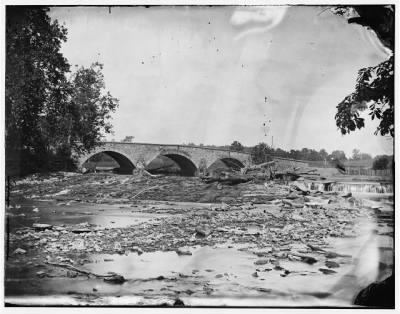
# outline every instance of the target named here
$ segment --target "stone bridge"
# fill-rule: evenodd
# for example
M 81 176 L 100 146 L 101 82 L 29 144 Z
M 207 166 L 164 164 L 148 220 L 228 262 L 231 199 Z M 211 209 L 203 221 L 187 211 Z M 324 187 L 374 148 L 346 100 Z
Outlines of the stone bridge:
M 136 167 L 146 167 L 156 158 L 160 156 L 165 156 L 176 162 L 181 169 L 181 174 L 187 176 L 194 176 L 198 175 L 217 161 L 222 161 L 225 165 L 238 169 L 251 164 L 251 156 L 247 153 L 211 148 L 194 146 L 139 143 L 113 142 L 105 142 L 99 146 L 88 154 L 80 156 L 78 161 L 80 168 L 90 158 L 95 155 L 101 153 L 105 153 L 114 159 L 120 166 L 119 173 L 131 173 Z

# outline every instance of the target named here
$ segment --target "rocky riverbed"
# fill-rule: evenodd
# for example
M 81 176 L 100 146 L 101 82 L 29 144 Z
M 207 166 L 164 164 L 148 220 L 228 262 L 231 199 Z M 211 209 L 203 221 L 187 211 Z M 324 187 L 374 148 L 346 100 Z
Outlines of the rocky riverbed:
M 32 177 L 14 183 L 10 195 L 10 204 L 6 212 L 6 302 L 22 304 L 85 304 L 172 305 L 181 302 L 187 305 L 237 305 L 238 299 L 243 301 L 245 306 L 256 304 L 264 306 L 329 305 L 350 306 L 356 293 L 368 283 L 387 277 L 391 273 L 393 265 L 393 199 L 373 201 L 336 193 L 308 190 L 302 180 L 285 185 L 278 182 L 249 182 L 232 186 L 217 183 L 207 184 L 196 178 L 172 177 L 140 177 L 106 174 L 85 175 L 61 173 L 45 177 Z

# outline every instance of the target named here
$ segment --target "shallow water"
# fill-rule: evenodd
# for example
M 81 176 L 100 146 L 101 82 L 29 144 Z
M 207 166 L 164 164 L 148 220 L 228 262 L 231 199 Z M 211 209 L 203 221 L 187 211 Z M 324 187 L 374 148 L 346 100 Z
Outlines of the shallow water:
M 118 205 L 96 204 L 95 205 L 86 203 L 46 201 L 30 200 L 22 199 L 18 201 L 14 201 L 13 208 L 9 212 L 9 221 L 11 230 L 22 227 L 31 227 L 33 223 L 41 223 L 55 225 L 72 225 L 82 223 L 87 223 L 99 226 L 101 228 L 122 228 L 148 221 L 152 219 L 166 217 L 166 215 L 141 212 L 132 207 Z M 15 208 L 15 204 L 21 206 L 20 208 Z M 37 208 L 37 213 L 33 210 Z
M 218 306 L 222 305 L 253 306 L 350 306 L 354 297 L 359 290 L 375 280 L 383 279 L 389 275 L 393 266 L 393 238 L 382 233 L 393 231 L 393 226 L 388 225 L 385 221 L 362 221 L 359 237 L 329 238 L 330 250 L 342 254 L 348 254 L 352 257 L 339 257 L 332 260 L 340 264 L 340 268 L 334 268 L 335 274 L 323 275 L 318 269 L 325 268 L 325 259 L 318 253 L 308 253 L 319 261 L 312 265 L 299 261 L 282 260 L 279 265 L 284 269 L 274 269 L 275 265 L 270 262 L 264 265 L 255 265 L 254 262 L 261 259 L 251 252 L 255 250 L 254 244 L 241 245 L 229 243 L 212 247 L 208 246 L 183 247 L 182 251 L 190 251 L 193 255 L 179 255 L 175 252 L 130 253 L 126 255 L 112 254 L 85 254 L 88 261 L 81 268 L 99 274 L 113 272 L 123 275 L 127 281 L 121 285 L 110 284 L 100 279 L 58 277 L 36 279 L 35 270 L 27 269 L 7 282 L 6 289 L 7 298 L 11 300 L 11 296 L 29 295 L 34 298 L 21 297 L 27 302 L 36 303 L 34 295 L 47 296 L 71 296 L 63 299 L 65 303 L 92 304 L 159 304 L 179 297 L 188 305 L 197 305 Z M 21 208 L 11 210 L 11 227 L 31 226 L 33 222 L 56 224 L 72 224 L 87 222 L 104 227 L 123 227 L 161 217 L 163 214 L 140 212 L 140 208 L 132 208 L 127 206 L 72 203 L 68 206 L 53 202 L 28 201 L 22 204 Z M 378 200 L 365 199 L 365 206 L 379 208 L 383 213 L 393 211 L 393 203 L 385 197 Z M 246 226 L 242 233 L 254 234 L 265 231 L 256 224 Z M 386 265 L 385 269 L 379 269 L 380 262 Z M 188 209 L 197 204 L 185 204 Z M 32 212 L 33 208 L 40 208 L 38 213 Z M 53 212 L 56 207 L 57 213 Z

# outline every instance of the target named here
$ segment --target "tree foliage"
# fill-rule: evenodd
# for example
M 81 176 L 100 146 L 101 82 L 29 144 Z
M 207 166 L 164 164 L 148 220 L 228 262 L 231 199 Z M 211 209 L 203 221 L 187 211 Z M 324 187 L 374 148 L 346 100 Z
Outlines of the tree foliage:
M 235 141 L 230 145 L 230 149 L 236 151 L 243 151 L 244 147 L 240 142 L 236 141 Z
M 121 141 L 124 142 L 129 142 L 129 143 L 133 142 L 134 136 L 127 136 Z
M 366 153 L 362 153 L 359 149 L 353 149 L 352 154 L 351 160 L 371 160 L 372 158 L 372 156 Z
M 253 147 L 251 151 L 251 155 L 254 163 L 258 164 L 264 162 L 269 161 L 273 153 L 273 149 L 268 145 L 265 143 L 259 143 L 259 144 Z
M 388 59 L 375 66 L 364 68 L 359 70 L 356 84 L 354 92 L 344 98 L 337 106 L 337 112 L 335 116 L 336 124 L 343 135 L 364 127 L 365 123 L 364 118 L 360 118 L 360 112 L 369 108 L 369 114 L 372 120 L 376 119 L 380 120 L 379 124 L 374 134 L 386 135 L 389 134 L 394 138 L 394 59 L 393 52 Z M 374 32 L 384 46 L 392 52 L 394 48 L 394 7 L 381 5 L 364 5 L 360 6 L 340 6 L 335 8 L 334 13 L 341 15 L 354 15 L 348 19 L 348 23 L 356 23 L 366 27 Z
M 43 7 L 8 6 L 6 12 L 6 85 L 5 89 L 6 169 L 13 174 L 25 174 L 49 169 L 55 158 L 70 159 L 73 150 L 78 153 L 92 149 L 102 137 L 102 133 L 109 133 L 112 127 L 107 121 L 119 102 L 108 93 L 104 92 L 104 78 L 101 72 L 102 65 L 95 63 L 91 67 L 78 69 L 74 74 L 70 75 L 70 65 L 60 51 L 62 43 L 67 40 L 67 30 L 56 21 L 52 21 L 47 14 L 48 9 Z
M 69 69 L 69 64 L 60 52 L 61 43 L 66 41 L 67 30 L 55 21 L 51 21 L 47 14 L 47 9 L 38 7 L 28 8 L 11 6 L 7 7 L 6 20 L 6 71 L 5 106 L 7 169 L 11 166 L 18 168 L 41 168 L 47 166 L 47 147 L 45 138 L 48 137 L 47 130 L 43 130 L 45 123 L 42 117 L 48 114 L 53 119 L 53 113 L 57 111 L 64 99 L 63 90 L 60 86 L 66 80 L 65 74 Z
M 339 150 L 335 150 L 329 155 L 328 156 L 328 160 L 331 161 L 339 161 L 341 162 L 347 160 L 347 158 L 344 151 Z
M 118 100 L 111 95 L 109 91 L 105 91 L 104 75 L 102 73 L 103 65 L 96 62 L 87 68 L 81 67 L 73 74 L 70 80 L 71 90 L 71 97 L 68 104 L 70 109 L 68 119 L 70 122 L 68 133 L 68 143 L 74 151 L 80 153 L 87 152 L 99 144 L 104 137 L 103 134 L 109 134 L 112 130 L 112 124 L 108 121 L 111 117 L 111 113 L 115 111 L 118 106 Z
M 392 165 L 393 156 L 383 155 L 379 155 L 374 158 L 374 159 L 372 168 L 375 170 L 380 170 L 389 169 L 393 166 Z

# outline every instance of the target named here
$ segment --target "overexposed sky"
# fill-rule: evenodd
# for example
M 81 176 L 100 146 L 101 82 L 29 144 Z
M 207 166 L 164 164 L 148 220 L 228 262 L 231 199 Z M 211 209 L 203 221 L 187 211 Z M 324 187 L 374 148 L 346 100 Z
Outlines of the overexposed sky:
M 162 6 L 158 7 L 111 7 L 111 14 L 108 7 L 53 7 L 50 15 L 68 28 L 68 40 L 61 49 L 71 65 L 87 66 L 96 61 L 103 63 L 107 90 L 120 100 L 120 106 L 113 117 L 115 135 L 107 137 L 118 140 L 133 134 L 135 142 L 182 144 L 188 142 L 220 145 L 229 144 L 236 140 L 247 146 L 263 142 L 271 143 L 286 150 L 306 148 L 333 150 L 344 150 L 349 157 L 354 147 L 372 155 L 392 153 L 392 141 L 373 134 L 377 122 L 366 119 L 366 128 L 342 137 L 335 124 L 336 105 L 354 89 L 357 73 L 360 68 L 376 65 L 387 58 L 387 54 L 371 32 L 358 25 L 349 25 L 345 19 L 334 15 L 323 7 L 301 6 L 266 6 L 262 7 L 236 6 L 205 7 L 201 6 Z

